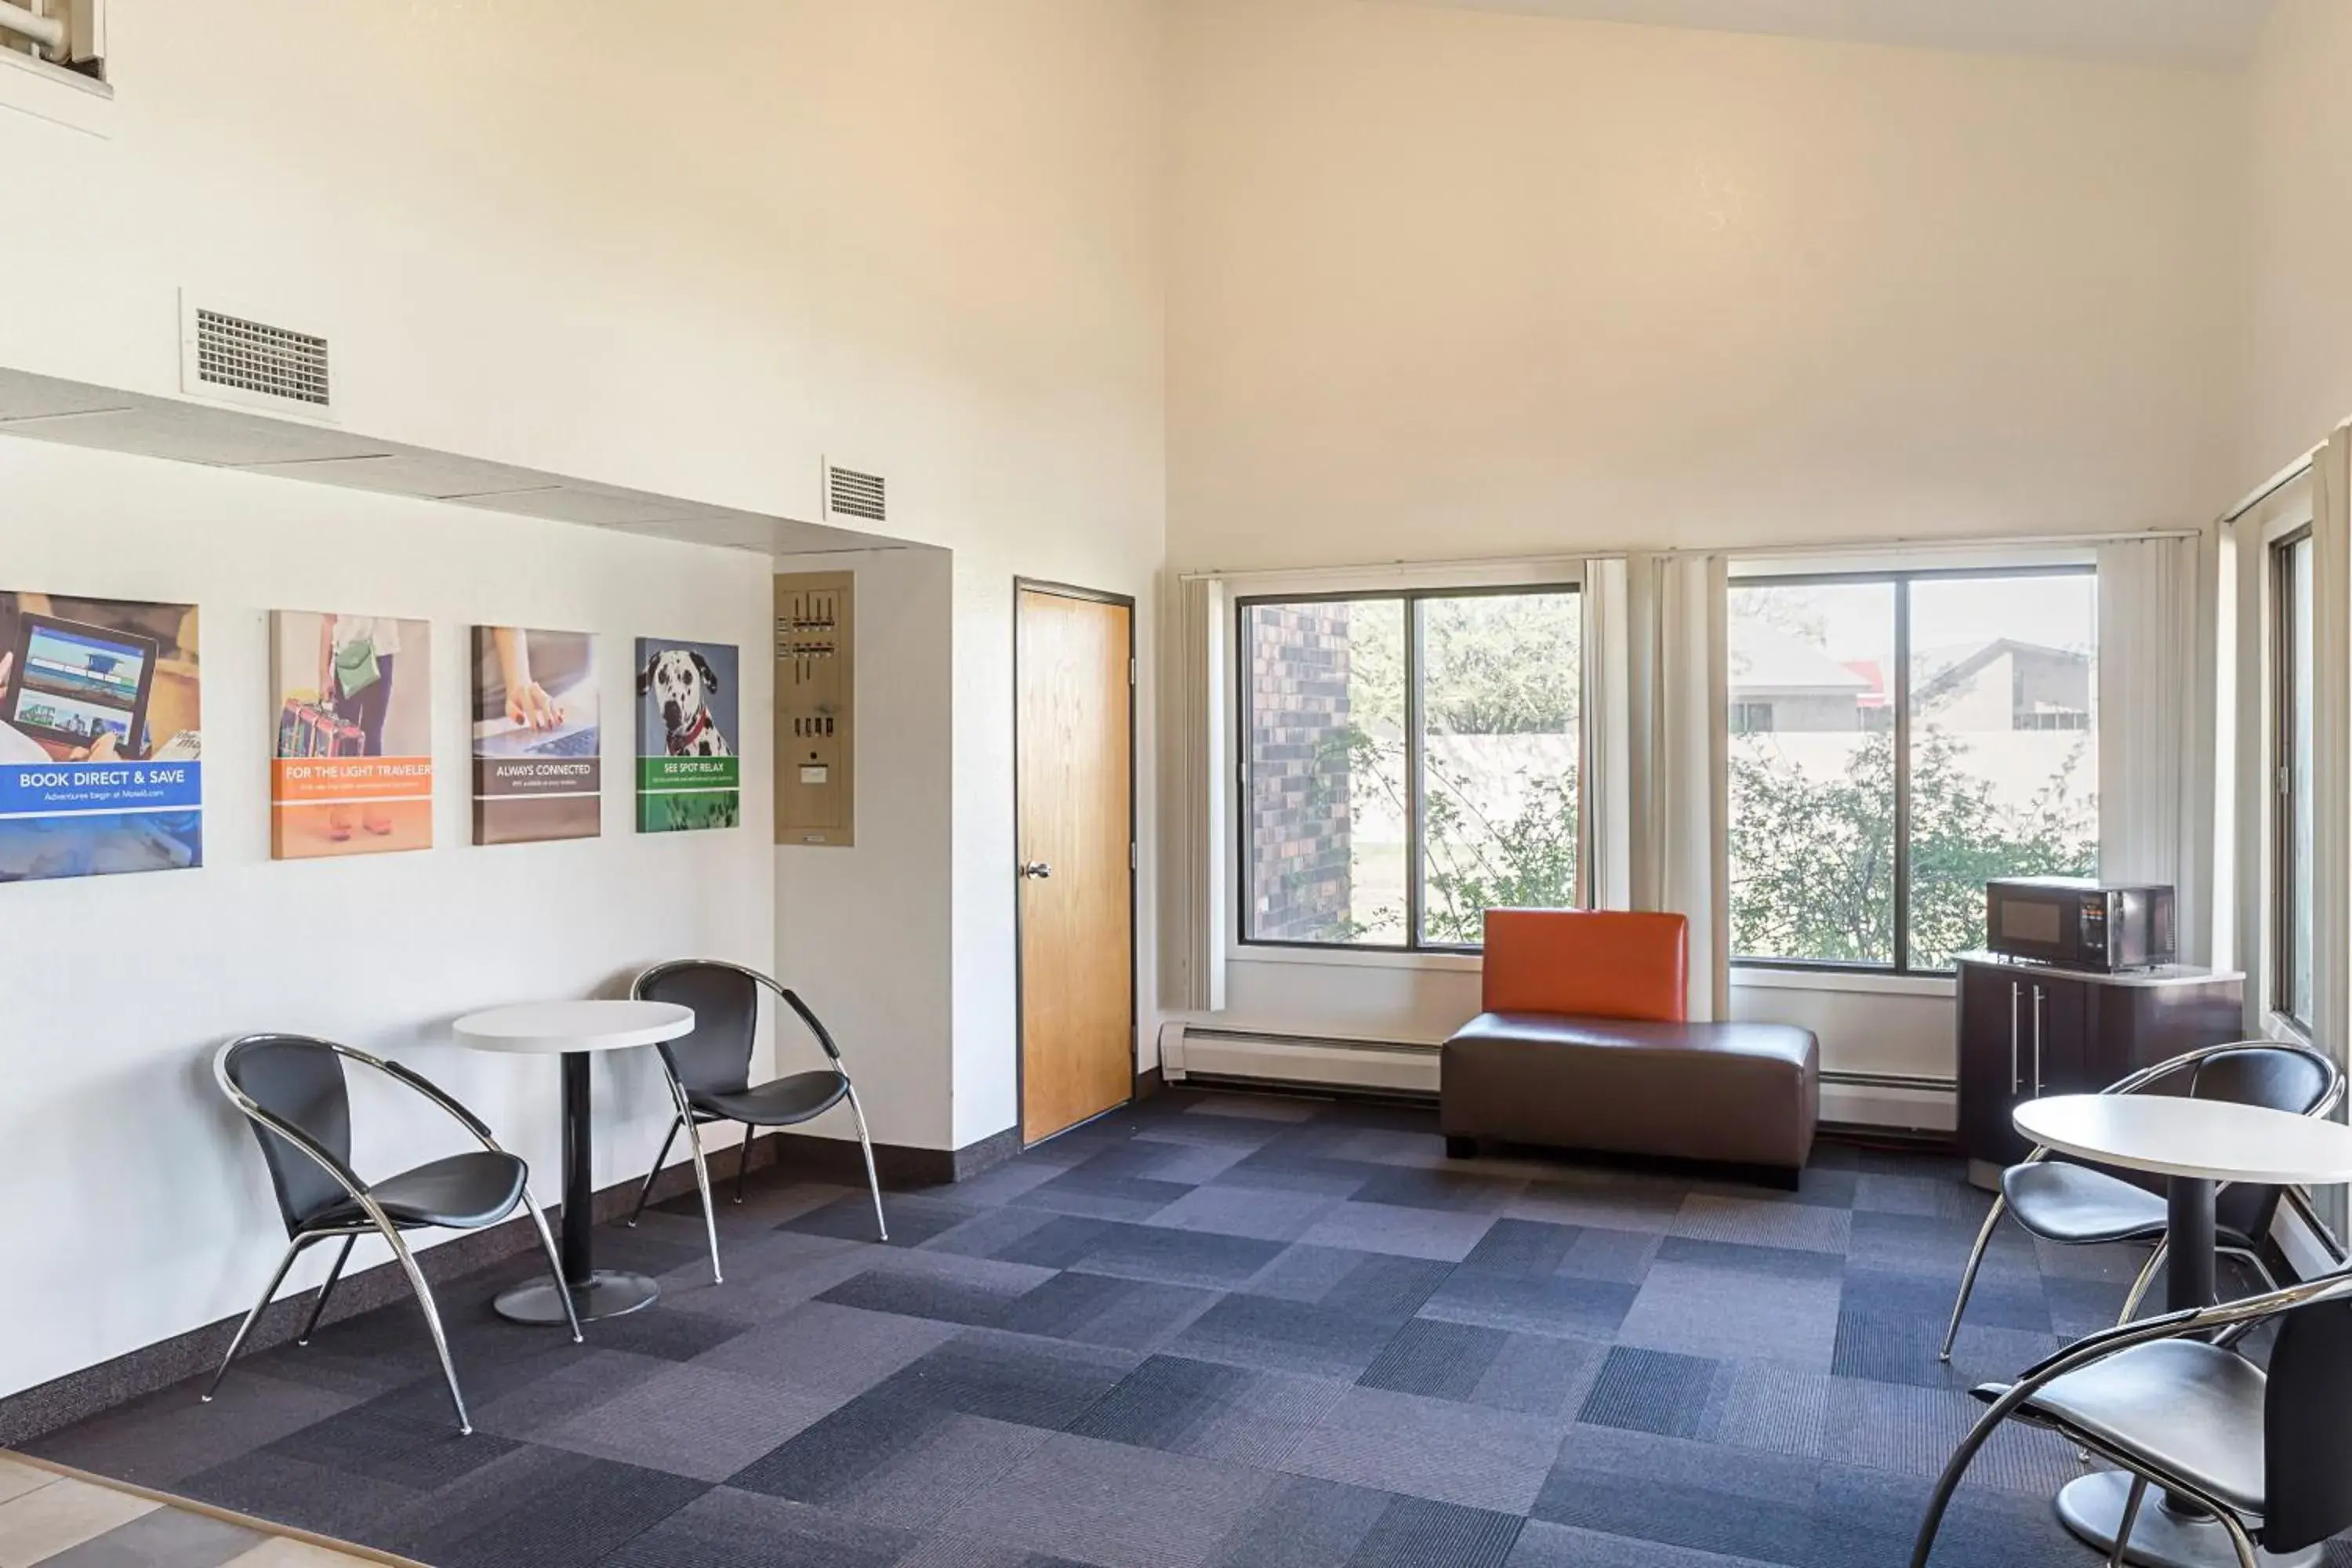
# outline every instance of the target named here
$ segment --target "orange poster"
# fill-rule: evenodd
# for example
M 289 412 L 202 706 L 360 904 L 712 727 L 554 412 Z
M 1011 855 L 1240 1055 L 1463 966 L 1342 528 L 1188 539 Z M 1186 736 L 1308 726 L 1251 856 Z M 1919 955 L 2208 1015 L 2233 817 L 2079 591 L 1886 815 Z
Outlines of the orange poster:
M 430 626 L 422 620 L 274 611 L 272 669 L 277 707 L 272 772 L 272 847 L 275 858 L 299 858 L 425 848 L 432 843 L 432 763 L 430 753 Z

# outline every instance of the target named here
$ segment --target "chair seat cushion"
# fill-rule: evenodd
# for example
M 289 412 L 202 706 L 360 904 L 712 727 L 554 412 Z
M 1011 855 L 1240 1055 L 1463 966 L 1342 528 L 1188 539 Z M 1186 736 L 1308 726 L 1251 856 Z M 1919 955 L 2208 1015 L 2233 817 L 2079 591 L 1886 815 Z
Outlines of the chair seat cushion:
M 2168 1226 L 2166 1199 L 2102 1171 L 2053 1159 L 2011 1166 L 2002 1173 L 2001 1188 L 2012 1214 L 2027 1229 L 2055 1242 L 2084 1243 L 2157 1239 Z
M 847 1079 L 833 1071 L 817 1070 L 790 1076 L 733 1092 L 688 1091 L 688 1104 L 698 1111 L 754 1126 L 784 1126 L 808 1121 L 832 1108 L 847 1095 Z
M 1817 1042 L 1811 1031 L 1780 1025 L 1748 1023 L 1675 1023 L 1519 1012 L 1485 1012 L 1445 1041 L 1441 1066 L 1441 1127 L 1445 1135 L 1797 1169 L 1808 1157 L 1818 1115 Z
M 483 1150 L 436 1160 L 370 1185 L 369 1192 L 394 1225 L 402 1228 L 430 1226 L 474 1228 L 498 1222 L 513 1210 L 521 1197 L 527 1175 L 526 1163 L 514 1155 Z M 316 1230 L 370 1223 L 360 1205 L 347 1200 L 313 1215 L 304 1228 Z
M 2121 1455 L 2142 1457 L 2157 1468 L 2189 1479 L 2233 1508 L 2256 1516 L 2264 1512 L 2264 1373 L 2240 1355 L 2197 1340 L 2176 1339 L 2134 1346 L 2052 1381 L 2021 1406 L 2021 1413 L 2060 1422 Z M 1997 1399 L 2005 1388 L 1996 1384 L 1974 1391 L 1980 1399 Z
M 2064 1244 L 2092 1244 L 2126 1241 L 2153 1241 L 2164 1236 L 2168 1223 L 2165 1198 L 2097 1169 L 2054 1159 L 2011 1166 L 2003 1172 L 2000 1184 L 2011 1214 L 2027 1229 L 2048 1239 Z M 2222 1245 L 2251 1247 L 2252 1242 L 2222 1224 L 2216 1234 Z

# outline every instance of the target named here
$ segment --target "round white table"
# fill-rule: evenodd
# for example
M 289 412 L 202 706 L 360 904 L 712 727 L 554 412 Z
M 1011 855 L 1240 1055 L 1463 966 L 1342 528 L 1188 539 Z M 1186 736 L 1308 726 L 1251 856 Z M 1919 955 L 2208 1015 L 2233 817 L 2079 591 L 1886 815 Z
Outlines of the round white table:
M 576 1316 L 583 1321 L 631 1312 L 650 1305 L 659 1295 L 657 1282 L 643 1274 L 597 1269 L 593 1265 L 593 1192 L 590 1059 L 592 1053 L 640 1047 L 679 1037 L 694 1029 L 694 1014 L 683 1005 L 652 1001 L 590 999 L 503 1006 L 467 1015 L 453 1026 L 458 1043 L 475 1049 L 531 1055 L 561 1054 L 562 1062 L 564 1188 L 561 1246 L 563 1276 Z M 567 1321 L 554 1283 L 541 1280 L 511 1288 L 496 1298 L 496 1310 L 509 1320 L 543 1326 Z
M 2035 1144 L 2102 1165 L 2164 1175 L 2168 1189 L 2167 1308 L 2173 1311 L 2216 1300 L 2215 1199 L 2217 1184 L 2326 1184 L 2352 1181 L 2352 1129 L 2336 1122 L 2226 1101 L 2145 1093 L 2057 1096 L 2025 1101 L 2012 1111 L 2016 1130 Z M 2156 1568 L 2233 1568 L 2238 1560 L 2219 1526 L 2200 1510 L 2167 1496 L 2161 1507 L 2141 1510 L 2126 1548 L 2126 1561 Z M 2119 1471 L 2104 1471 L 2080 1478 L 2061 1489 L 2056 1509 L 2069 1530 L 2103 1552 L 2111 1550 L 2124 1513 L 2130 1480 Z M 2305 1568 L 2321 1561 L 2321 1548 L 2263 1560 L 2277 1568 Z

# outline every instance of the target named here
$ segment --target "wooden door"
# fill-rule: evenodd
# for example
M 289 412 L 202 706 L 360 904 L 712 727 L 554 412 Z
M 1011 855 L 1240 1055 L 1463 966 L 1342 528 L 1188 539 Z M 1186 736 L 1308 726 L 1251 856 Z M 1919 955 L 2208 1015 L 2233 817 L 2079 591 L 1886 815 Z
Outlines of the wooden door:
M 1016 592 L 1017 861 L 1009 870 L 1018 889 L 1022 1129 L 1024 1142 L 1034 1142 L 1128 1101 L 1133 1095 L 1135 1067 L 1133 887 L 1131 602 L 1024 584 Z

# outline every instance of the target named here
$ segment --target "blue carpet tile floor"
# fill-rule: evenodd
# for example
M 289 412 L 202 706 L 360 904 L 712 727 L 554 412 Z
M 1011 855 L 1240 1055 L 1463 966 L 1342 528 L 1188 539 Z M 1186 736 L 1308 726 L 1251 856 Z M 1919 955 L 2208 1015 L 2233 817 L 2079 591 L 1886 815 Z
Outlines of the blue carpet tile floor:
M 52 1460 L 448 1568 L 766 1568 L 1499 1565 L 1514 1568 L 1880 1568 L 1903 1563 L 1930 1480 L 1975 1414 L 1965 1393 L 2113 1320 L 2141 1253 L 2042 1245 L 2006 1225 L 1990 1252 L 1951 1366 L 1935 1355 L 1964 1257 L 1987 1205 L 1950 1159 L 1822 1143 L 1797 1194 L 1533 1157 L 1448 1163 L 1429 1110 L 1172 1091 L 1061 1137 L 965 1184 L 889 1196 L 890 1244 L 876 1246 L 864 1193 L 773 1176 L 719 1215 L 728 1280 L 712 1285 L 692 1196 L 599 1234 L 600 1263 L 658 1273 L 666 1294 L 652 1310 L 589 1325 L 586 1346 L 497 1319 L 491 1295 L 533 1270 L 525 1258 L 441 1289 L 478 1435 L 457 1435 L 417 1313 L 404 1301 L 242 1362 L 210 1406 L 180 1385 L 29 1445 Z M 2082 1466 L 2052 1436 L 2012 1427 L 1979 1458 L 1934 1559 L 1948 1568 L 2075 1567 L 2098 1561 L 2054 1522 L 2051 1498 Z

